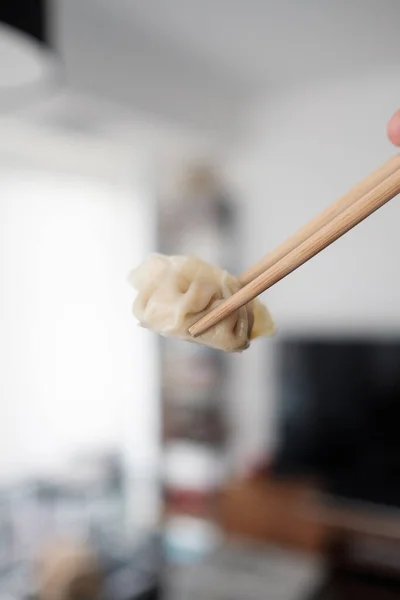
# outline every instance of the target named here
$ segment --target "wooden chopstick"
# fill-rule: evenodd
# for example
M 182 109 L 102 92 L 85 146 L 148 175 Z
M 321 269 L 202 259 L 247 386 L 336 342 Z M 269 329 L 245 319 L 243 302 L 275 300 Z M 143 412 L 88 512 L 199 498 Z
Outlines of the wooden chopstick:
M 259 261 L 253 265 L 240 276 L 239 280 L 243 285 L 247 284 L 272 266 L 338 215 L 344 210 L 350 206 L 397 170 L 400 166 L 400 154 L 397 154 L 365 179 L 353 188 L 345 195 L 336 202 L 331 205 L 315 218 L 299 230 L 270 253 Z
M 294 248 L 269 268 L 260 274 L 232 296 L 204 316 L 188 330 L 193 337 L 200 335 L 219 322 L 249 302 L 302 265 L 370 215 L 400 193 L 400 167 L 392 173 L 388 166 L 393 161 L 389 161 L 383 168 L 389 175 L 382 181 L 359 198 L 354 201 L 342 211 Z M 343 198 L 339 202 L 345 204 L 350 201 L 347 194 L 345 203 Z M 369 181 L 374 181 L 374 177 L 370 176 L 362 185 Z

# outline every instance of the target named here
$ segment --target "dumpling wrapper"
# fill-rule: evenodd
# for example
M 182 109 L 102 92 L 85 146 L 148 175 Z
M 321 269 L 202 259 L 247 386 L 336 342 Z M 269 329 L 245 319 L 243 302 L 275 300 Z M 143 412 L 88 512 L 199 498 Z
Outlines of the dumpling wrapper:
M 194 257 L 176 256 L 167 256 L 160 254 L 153 254 L 130 274 L 130 282 L 138 293 L 133 306 L 133 313 L 140 325 L 165 337 L 172 337 L 228 352 L 237 352 L 245 350 L 253 339 L 263 336 L 271 336 L 276 328 L 267 308 L 256 299 L 222 321 L 197 338 L 193 338 L 188 331 L 189 327 L 209 311 L 240 289 L 238 280 L 222 269 L 212 266 Z

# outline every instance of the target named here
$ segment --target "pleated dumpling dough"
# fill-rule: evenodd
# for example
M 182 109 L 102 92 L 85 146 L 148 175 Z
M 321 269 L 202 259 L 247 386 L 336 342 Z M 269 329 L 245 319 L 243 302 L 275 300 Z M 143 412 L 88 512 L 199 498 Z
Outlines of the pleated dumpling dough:
M 177 338 L 228 352 L 237 352 L 246 349 L 253 338 L 274 334 L 274 325 L 268 310 L 256 299 L 197 338 L 193 338 L 188 331 L 189 327 L 206 313 L 241 288 L 238 280 L 225 271 L 210 265 L 194 257 L 172 256 L 153 254 L 131 273 L 130 282 L 138 293 L 133 306 L 133 313 L 142 326 L 164 336 Z

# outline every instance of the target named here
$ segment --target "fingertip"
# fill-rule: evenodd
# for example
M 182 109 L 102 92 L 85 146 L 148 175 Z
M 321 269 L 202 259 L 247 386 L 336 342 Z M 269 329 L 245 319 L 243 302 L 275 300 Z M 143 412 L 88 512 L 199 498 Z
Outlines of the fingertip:
M 387 128 L 387 133 L 388 137 L 392 144 L 396 146 L 400 147 L 400 110 L 398 110 L 392 117 L 389 122 Z

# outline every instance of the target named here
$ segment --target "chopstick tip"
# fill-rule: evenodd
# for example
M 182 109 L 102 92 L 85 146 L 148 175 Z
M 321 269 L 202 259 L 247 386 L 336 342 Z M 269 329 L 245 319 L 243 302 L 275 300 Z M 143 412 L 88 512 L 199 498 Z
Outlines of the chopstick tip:
M 202 332 L 197 329 L 199 329 L 197 326 L 198 323 L 194 323 L 188 330 L 189 334 L 194 338 L 198 337 Z

